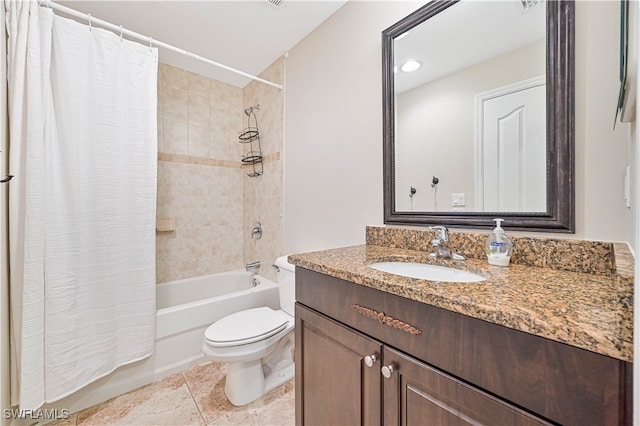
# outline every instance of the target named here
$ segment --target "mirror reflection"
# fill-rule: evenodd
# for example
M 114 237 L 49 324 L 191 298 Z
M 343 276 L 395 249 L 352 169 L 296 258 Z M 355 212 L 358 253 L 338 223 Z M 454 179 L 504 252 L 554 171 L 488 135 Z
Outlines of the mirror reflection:
M 515 0 L 489 2 L 485 1 L 462 0 L 393 39 L 395 140 L 394 149 L 395 211 L 404 212 L 547 212 L 546 71 L 546 12 L 544 3 Z

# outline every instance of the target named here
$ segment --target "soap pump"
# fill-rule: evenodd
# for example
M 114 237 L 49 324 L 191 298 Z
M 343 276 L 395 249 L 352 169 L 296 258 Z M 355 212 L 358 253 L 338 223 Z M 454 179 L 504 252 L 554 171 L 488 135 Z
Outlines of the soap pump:
M 508 266 L 509 264 L 512 253 L 513 245 L 510 239 L 506 236 L 502 227 L 501 226 L 502 219 L 494 219 L 496 226 L 492 234 L 490 234 L 487 240 L 485 248 L 489 264 L 499 266 Z

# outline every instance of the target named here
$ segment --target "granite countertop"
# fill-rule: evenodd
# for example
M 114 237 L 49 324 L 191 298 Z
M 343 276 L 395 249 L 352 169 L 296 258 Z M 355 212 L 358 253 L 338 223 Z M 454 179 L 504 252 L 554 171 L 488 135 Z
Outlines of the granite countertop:
M 622 245 L 616 245 L 616 271 L 608 276 L 516 264 L 505 267 L 488 265 L 487 260 L 469 259 L 462 262 L 429 257 L 427 252 L 398 248 L 384 247 L 369 244 L 308 253 L 289 255 L 289 261 L 297 266 L 403 297 L 521 331 L 629 362 L 633 361 L 633 260 Z M 381 261 L 400 261 L 429 263 L 455 267 L 485 276 L 487 281 L 473 283 L 455 283 L 430 281 L 405 277 L 375 270 L 366 265 Z

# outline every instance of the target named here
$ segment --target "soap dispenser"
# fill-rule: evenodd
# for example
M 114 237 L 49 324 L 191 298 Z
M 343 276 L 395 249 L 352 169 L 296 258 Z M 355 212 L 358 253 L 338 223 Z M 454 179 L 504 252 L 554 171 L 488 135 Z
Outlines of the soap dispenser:
M 488 262 L 490 265 L 503 266 L 508 266 L 509 264 L 512 253 L 513 245 L 510 239 L 505 234 L 501 226 L 502 219 L 494 219 L 496 226 L 492 234 L 490 234 L 487 240 L 485 249 L 488 258 Z

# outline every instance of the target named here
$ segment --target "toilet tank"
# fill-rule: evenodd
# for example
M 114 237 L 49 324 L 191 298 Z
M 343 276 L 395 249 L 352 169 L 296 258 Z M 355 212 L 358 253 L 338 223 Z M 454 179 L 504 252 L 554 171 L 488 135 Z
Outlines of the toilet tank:
M 287 261 L 287 255 L 276 258 L 275 264 L 278 268 L 277 278 L 279 290 L 280 306 L 283 311 L 292 316 L 294 315 L 295 293 L 295 266 Z

